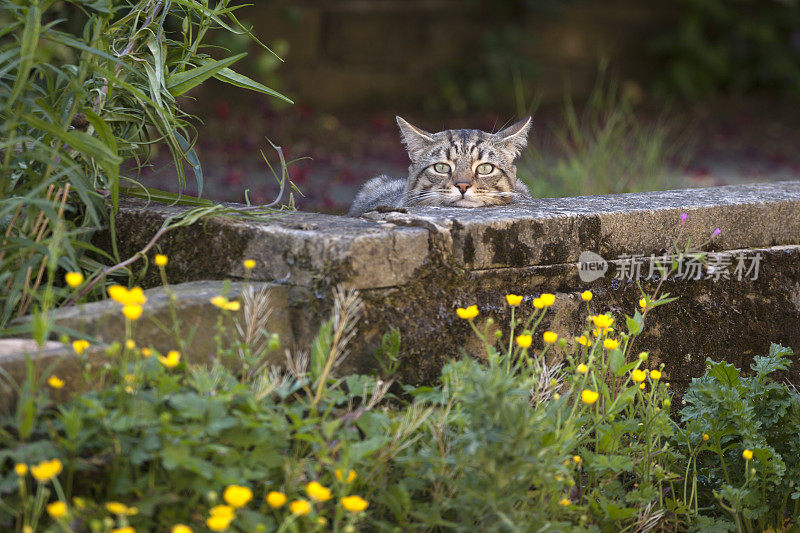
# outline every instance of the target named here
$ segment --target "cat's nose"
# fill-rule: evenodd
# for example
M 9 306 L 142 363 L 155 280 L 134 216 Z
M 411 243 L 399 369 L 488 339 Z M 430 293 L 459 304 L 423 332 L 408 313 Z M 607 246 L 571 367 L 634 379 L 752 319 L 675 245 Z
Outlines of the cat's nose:
M 463 196 L 471 185 L 470 183 L 465 181 L 460 181 L 462 182 L 456 182 L 455 185 L 460 191 L 462 195 Z

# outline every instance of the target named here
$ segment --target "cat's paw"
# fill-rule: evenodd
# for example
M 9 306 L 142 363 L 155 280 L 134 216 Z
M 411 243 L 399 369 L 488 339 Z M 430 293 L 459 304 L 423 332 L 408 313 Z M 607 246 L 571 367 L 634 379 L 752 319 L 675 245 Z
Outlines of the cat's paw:
M 388 213 L 393 212 L 404 213 L 408 213 L 407 209 L 400 207 L 393 207 L 391 206 L 379 205 L 369 211 L 374 211 L 380 213 Z

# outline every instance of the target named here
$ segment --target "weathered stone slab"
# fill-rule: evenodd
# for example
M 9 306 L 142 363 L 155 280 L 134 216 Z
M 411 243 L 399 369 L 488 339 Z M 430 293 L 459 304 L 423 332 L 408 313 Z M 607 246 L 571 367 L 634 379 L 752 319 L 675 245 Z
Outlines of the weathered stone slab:
M 233 320 L 245 327 L 245 305 L 238 312 L 229 312 L 229 319 L 223 321 L 225 328 L 221 334 L 216 327 L 222 311 L 210 303 L 210 298 L 224 293 L 227 285 L 220 281 L 198 281 L 169 286 L 169 293 L 162 287 L 146 290 L 147 301 L 142 317 L 134 323 L 133 338 L 140 347 L 149 347 L 163 354 L 179 347 L 172 329 L 175 316 L 180 321 L 179 334 L 189 347 L 182 354 L 184 360 L 196 363 L 210 360 L 218 351 L 215 336 L 220 335 L 224 346 L 229 346 L 239 338 Z M 92 346 L 86 354 L 88 359 L 97 363 L 105 360 L 105 348 L 113 342 L 121 343 L 125 338 L 125 321 L 116 302 L 110 300 L 52 311 L 51 315 L 56 331 L 69 331 L 71 339 L 81 338 L 91 340 Z M 0 365 L 19 383 L 26 376 L 26 356 L 30 355 L 35 362 L 36 372 L 44 379 L 53 372 L 70 384 L 81 383 L 80 375 L 83 370 L 70 346 L 49 340 L 41 349 L 31 339 L 0 339 Z M 279 334 L 282 347 L 274 353 L 267 354 L 272 362 L 283 361 L 283 348 L 294 346 L 295 342 L 290 322 L 286 287 L 260 282 L 249 282 L 248 286 L 256 291 L 267 290 L 269 315 L 266 321 L 266 331 Z M 228 284 L 227 298 L 240 300 L 246 284 L 241 281 Z M 9 406 L 0 401 L 0 409 Z M 67 390 L 75 391 L 74 386 Z
M 523 204 L 501 208 L 464 209 L 431 207 L 410 209 L 408 213 L 368 213 L 365 218 L 407 226 L 437 227 L 451 234 L 453 259 L 467 269 L 482 269 L 556 264 L 576 262 L 581 252 L 591 250 L 605 257 L 618 257 L 623 254 L 651 254 L 668 249 L 678 235 L 680 212 L 690 215 L 681 237 L 697 244 L 708 240 L 715 227 L 723 232 L 712 243 L 712 249 L 722 250 L 796 243 L 800 238 L 800 182 L 775 183 L 571 198 L 534 199 Z
M 312 286 L 332 279 L 346 280 L 353 286 L 359 288 L 400 285 L 412 281 L 414 272 L 428 260 L 428 232 L 420 228 L 407 228 L 366 220 L 313 213 L 298 213 L 276 216 L 260 221 L 230 217 L 213 217 L 192 226 L 173 230 L 165 234 L 158 244 L 172 259 L 166 270 L 171 278 L 180 280 L 219 279 L 226 277 L 244 277 L 243 258 L 254 259 L 257 265 L 252 274 L 253 279 L 274 281 L 291 285 Z M 167 217 L 185 211 L 185 207 L 154 204 L 147 205 L 144 201 L 127 199 L 122 204 L 117 223 L 117 232 L 122 253 L 134 253 L 148 241 Z

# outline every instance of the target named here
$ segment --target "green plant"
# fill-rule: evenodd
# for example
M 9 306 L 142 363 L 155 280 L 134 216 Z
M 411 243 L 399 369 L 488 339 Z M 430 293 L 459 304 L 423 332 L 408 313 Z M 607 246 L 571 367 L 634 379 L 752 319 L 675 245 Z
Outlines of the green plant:
M 621 90 L 614 81 L 606 82 L 605 65 L 601 64 L 596 84 L 582 110 L 578 109 L 570 97 L 566 97 L 563 113 L 563 121 L 553 130 L 554 146 L 542 144 L 536 149 L 528 150 L 528 155 L 520 161 L 518 175 L 528 186 L 535 197 L 550 197 L 607 194 L 665 189 L 676 185 L 673 159 L 685 148 L 677 139 L 674 125 L 662 118 L 651 122 L 642 120 L 628 92 Z
M 767 356 L 756 356 L 751 367 L 754 374 L 748 377 L 742 376 L 739 369 L 729 363 L 707 360 L 708 369 L 704 377 L 694 379 L 684 398 L 686 405 L 681 412 L 681 419 L 686 425 L 685 444 L 691 458 L 689 466 L 698 488 L 699 505 L 708 508 L 717 503 L 738 531 L 759 531 L 782 523 L 787 516 L 796 517 L 800 511 L 800 492 L 795 485 L 800 471 L 800 396 L 797 392 L 774 380 L 772 375 L 789 367 L 793 350 L 773 343 Z
M 666 95 L 674 95 L 688 99 L 701 99 L 722 91 L 738 93 L 767 89 L 781 94 L 797 97 L 800 93 L 800 11 L 797 0 L 770 0 L 762 2 L 740 2 L 729 0 L 680 0 L 680 17 L 677 24 L 654 36 L 650 43 L 651 52 L 664 66 L 658 70 L 656 89 Z
M 122 183 L 136 184 L 136 169 L 146 161 L 151 145 L 164 143 L 172 154 L 182 188 L 186 187 L 185 166 L 191 169 L 201 194 L 203 186 L 202 166 L 193 148 L 195 140 L 190 116 L 181 111 L 177 98 L 211 77 L 286 100 L 283 95 L 230 69 L 245 53 L 216 59 L 210 56 L 204 39 L 214 27 L 255 38 L 234 16 L 238 6 L 231 0 L 222 0 L 212 7 L 205 3 L 182 0 L 166 2 L 123 0 L 59 2 L 48 0 L 25 2 L 3 0 L 0 4 L 0 58 L 0 225 L 2 249 L 0 258 L 0 326 L 39 305 L 37 289 L 41 282 L 56 227 L 62 227 L 58 268 L 99 272 L 107 265 L 122 263 L 115 246 L 109 254 L 92 245 L 91 236 L 109 224 L 113 241 L 113 223 Z M 127 159 L 135 163 L 131 176 L 120 168 Z

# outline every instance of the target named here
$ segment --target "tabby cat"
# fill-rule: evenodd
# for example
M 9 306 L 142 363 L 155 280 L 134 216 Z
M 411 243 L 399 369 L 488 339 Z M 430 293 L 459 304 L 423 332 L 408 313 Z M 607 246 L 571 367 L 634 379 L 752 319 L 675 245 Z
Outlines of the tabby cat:
M 359 216 L 367 211 L 382 207 L 396 208 L 410 206 L 475 207 L 505 205 L 522 198 L 531 198 L 528 189 L 516 176 L 516 168 L 513 163 L 527 143 L 527 136 L 531 121 L 531 116 L 495 134 L 474 130 L 447 130 L 436 133 L 429 133 L 414 126 L 398 116 L 397 121 L 411 161 L 408 179 L 397 179 L 382 175 L 369 180 L 358 193 L 349 211 L 349 216 Z

